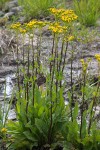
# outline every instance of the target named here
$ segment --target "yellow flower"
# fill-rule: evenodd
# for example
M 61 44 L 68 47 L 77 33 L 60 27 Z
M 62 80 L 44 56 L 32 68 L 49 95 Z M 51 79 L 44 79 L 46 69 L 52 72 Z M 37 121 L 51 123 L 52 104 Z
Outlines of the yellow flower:
M 68 23 L 72 21 L 77 19 L 79 17 L 73 12 L 75 11 L 68 9 L 70 10 L 62 9 L 50 8 L 50 12 L 54 14 L 54 16 L 58 17 L 60 19 L 65 22 L 69 22 Z
M 6 128 L 2 128 L 1 131 L 2 133 L 6 133 L 7 131 L 7 129 Z
M 57 16 L 59 16 L 63 11 L 64 13 L 65 9 L 61 9 L 51 8 L 50 9 L 49 8 L 50 12 Z
M 37 20 L 34 20 L 30 21 L 30 22 L 26 24 L 26 28 L 31 29 L 34 27 L 35 27 L 35 26 L 37 22 Z
M 47 23 L 48 22 L 41 21 L 37 21 L 37 23 L 36 24 L 40 27 L 44 27 Z
M 84 59 L 80 59 L 80 61 L 82 65 L 83 72 L 86 72 L 88 65 L 89 61 L 87 62 L 84 61 Z
M 80 59 L 80 61 L 83 65 L 85 63 L 84 60 L 85 59 Z
M 60 17 L 62 21 L 70 23 L 68 22 L 70 22 L 77 19 L 79 17 L 77 16 L 73 13 L 69 12 L 71 11 L 67 12 L 67 11 L 63 13 L 62 14 Z
M 56 23 L 51 24 L 48 29 L 55 33 L 63 33 L 67 31 L 67 27 L 63 26 L 62 27 L 59 23 L 55 22 Z
M 95 54 L 95 57 L 98 62 L 100 62 L 100 54 Z
M 73 41 L 74 40 L 74 36 L 69 36 L 68 39 L 68 41 Z
M 18 21 L 17 23 L 11 25 L 11 29 L 19 29 L 21 25 Z
M 25 34 L 26 32 L 26 30 L 22 28 L 19 28 L 20 33 Z

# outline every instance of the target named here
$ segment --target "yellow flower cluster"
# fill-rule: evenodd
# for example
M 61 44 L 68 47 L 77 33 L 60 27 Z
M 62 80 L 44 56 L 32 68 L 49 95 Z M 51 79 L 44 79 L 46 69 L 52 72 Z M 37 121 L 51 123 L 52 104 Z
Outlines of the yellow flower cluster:
M 34 26 L 38 23 L 37 22 L 36 20 L 33 20 L 28 23 L 24 25 L 26 25 L 26 28 L 31 29 L 34 27 L 36 27 Z
M 43 27 L 48 24 L 48 22 L 38 21 L 37 21 L 36 25 L 39 27 Z
M 74 40 L 74 36 L 69 36 L 68 39 L 68 41 L 73 41 Z
M 81 61 L 83 71 L 86 72 L 88 65 L 88 63 L 83 60 L 85 59 L 80 59 L 80 63 Z
M 84 63 L 84 59 L 80 59 L 80 61 L 82 64 L 83 66 L 85 62 Z
M 55 14 L 53 15 L 55 16 L 62 20 L 62 21 L 70 23 L 68 22 L 70 22 L 77 19 L 78 17 L 74 12 L 73 10 L 59 9 L 54 8 L 50 8 L 51 13 Z
M 11 29 L 19 29 L 21 25 L 18 21 L 17 23 L 11 25 Z
M 2 128 L 1 131 L 2 133 L 6 133 L 7 131 L 7 129 L 6 128 Z
M 56 22 L 54 23 L 49 26 L 49 30 L 50 30 L 55 33 L 63 33 L 67 31 L 67 27 L 63 26 L 62 26 L 58 23 Z
M 73 10 L 64 10 L 66 11 L 62 13 L 61 17 L 62 21 L 69 22 L 70 22 L 77 19 L 78 17 L 74 12 Z
M 47 23 L 47 22 L 40 21 L 34 20 L 29 21 L 31 22 L 25 23 L 22 25 L 18 22 L 19 23 L 13 24 L 11 25 L 11 29 L 17 30 L 18 31 L 23 34 L 27 33 L 26 32 L 31 30 L 37 27 L 39 28 L 40 26 L 40 28 L 45 26 Z
M 95 54 L 95 57 L 98 62 L 100 62 L 100 54 Z
M 26 30 L 25 29 L 20 27 L 19 29 L 20 33 L 24 34 L 28 31 Z
M 49 9 L 51 13 L 52 13 L 56 16 L 57 16 L 64 12 L 65 10 L 66 9 L 61 9 L 51 8 Z

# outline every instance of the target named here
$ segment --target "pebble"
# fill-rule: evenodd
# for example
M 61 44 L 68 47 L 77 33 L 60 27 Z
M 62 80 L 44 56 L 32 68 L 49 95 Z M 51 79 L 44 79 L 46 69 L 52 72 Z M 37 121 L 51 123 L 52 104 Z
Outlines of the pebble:
M 9 12 L 5 14 L 4 17 L 4 18 L 7 17 L 8 19 L 12 19 L 11 18 L 14 14 L 14 12 Z
M 4 16 L 4 12 L 2 11 L 0 11 L 0 17 L 3 17 Z
M 4 78 L 0 78 L 0 84 L 5 83 L 5 79 Z
M 7 17 L 9 21 L 10 21 L 13 16 L 16 17 L 16 15 L 17 15 L 22 11 L 22 7 L 20 6 L 18 6 L 18 0 L 13 0 L 11 1 L 9 3 L 9 1 L 5 3 L 5 5 L 2 11 L 0 11 L 0 17 L 4 18 Z M 21 17 L 21 23 L 22 23 L 26 20 L 24 18 L 22 19 Z M 4 25 L 3 23 L 2 26 Z M 20 20 L 20 19 L 19 18 L 19 20 Z

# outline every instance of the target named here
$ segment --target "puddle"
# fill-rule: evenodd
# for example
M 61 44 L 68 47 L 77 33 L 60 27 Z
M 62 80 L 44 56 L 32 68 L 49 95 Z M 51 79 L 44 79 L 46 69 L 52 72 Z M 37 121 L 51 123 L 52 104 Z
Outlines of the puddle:
M 2 95 L 2 98 L 5 94 L 8 98 L 9 97 L 11 96 L 14 85 L 13 80 L 12 80 L 15 76 L 15 74 L 9 74 L 7 75 L 2 78 L 1 79 L 1 80 L 5 80 L 5 82 L 2 82 L 0 85 L 0 98 Z
M 0 79 L 1 83 L 0 81 L 0 104 L 4 113 L 3 116 L 4 114 L 4 119 L 6 114 L 6 113 L 9 108 L 9 102 L 14 86 L 14 81 L 12 80 L 16 79 L 15 74 L 9 74 L 5 76 L 4 76 L 1 78 Z M 15 110 L 14 109 L 10 109 L 8 115 L 8 119 L 12 119 L 11 120 L 16 118 Z

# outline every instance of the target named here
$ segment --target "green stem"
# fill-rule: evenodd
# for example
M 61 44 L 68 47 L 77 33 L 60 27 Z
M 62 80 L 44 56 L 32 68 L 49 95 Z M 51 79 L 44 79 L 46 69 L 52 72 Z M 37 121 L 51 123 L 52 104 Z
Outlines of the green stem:
M 97 96 L 99 89 L 99 81 L 98 83 L 97 90 L 95 95 L 93 99 L 92 109 L 91 109 L 89 122 L 88 130 L 88 134 L 90 134 L 90 131 L 93 118 L 93 108 L 95 104 Z
M 66 47 L 64 56 L 64 60 L 62 66 L 62 71 L 61 69 L 62 75 L 65 67 L 65 65 L 66 58 L 68 47 L 68 42 L 67 40 Z M 62 81 L 60 81 L 60 87 L 62 87 Z
M 55 34 L 54 32 L 53 38 L 53 42 L 52 46 L 51 57 L 53 58 L 54 51 L 55 39 Z M 50 77 L 52 73 L 52 67 L 53 65 L 51 60 L 50 63 Z
M 20 94 L 20 87 L 19 74 L 19 56 L 18 55 L 19 55 L 18 42 L 18 32 L 17 34 L 17 76 L 18 86 L 18 90 Z
M 35 62 L 34 57 L 34 50 L 33 41 L 33 37 L 32 40 L 32 47 L 33 55 L 32 68 L 32 86 L 33 96 L 32 94 L 33 98 L 32 97 L 33 101 L 33 107 L 34 105 L 34 93 L 35 91 L 34 92 L 35 88 L 35 84 L 34 77 L 35 75 L 34 70 L 35 72 L 34 67 L 35 63 L 33 62 Z
M 71 107 L 70 105 L 71 109 L 71 119 L 73 122 L 72 110 L 73 98 L 73 71 L 72 73 L 73 69 L 73 52 L 72 50 L 71 59 Z
M 81 115 L 81 119 L 80 132 L 80 139 L 82 139 L 82 133 L 83 123 L 83 119 L 84 105 L 85 97 L 85 93 L 84 89 L 85 91 L 86 78 L 86 74 L 87 73 L 83 72 L 83 83 L 82 96 L 82 102 Z

